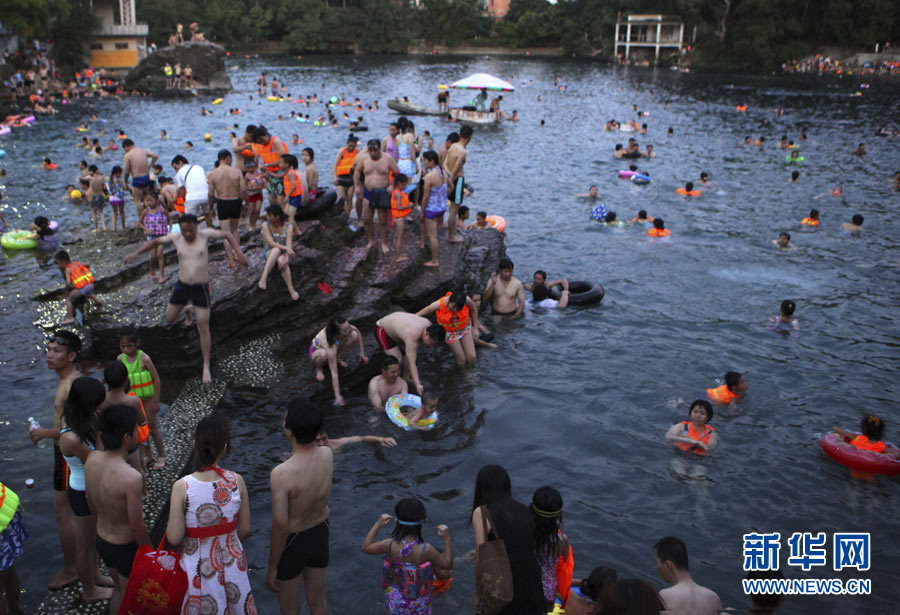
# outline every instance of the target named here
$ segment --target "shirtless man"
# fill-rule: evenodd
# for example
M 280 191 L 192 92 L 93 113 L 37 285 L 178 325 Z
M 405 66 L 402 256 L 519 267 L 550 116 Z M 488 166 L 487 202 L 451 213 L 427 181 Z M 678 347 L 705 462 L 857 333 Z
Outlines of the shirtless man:
M 126 152 L 124 156 L 124 167 L 123 182 L 128 188 L 129 177 L 131 177 L 131 193 L 137 209 L 138 219 L 142 217 L 144 207 L 143 203 L 147 187 L 151 185 L 150 172 L 150 167 L 156 163 L 158 155 L 144 148 L 136 147 L 131 139 L 126 139 L 122 141 L 123 150 Z
M 331 448 L 317 445 L 316 440 L 322 429 L 323 411 L 305 399 L 297 398 L 289 403 L 283 426 L 284 433 L 291 443 L 292 450 L 290 458 L 273 469 L 270 476 L 273 509 L 269 559 L 265 584 L 270 591 L 277 592 L 281 615 L 295 615 L 300 612 L 301 586 L 305 587 L 307 604 L 311 615 L 324 615 L 326 611 L 326 575 L 329 562 L 329 501 L 333 477 L 333 454 Z
M 58 589 L 78 579 L 75 568 L 75 539 L 72 510 L 68 503 L 66 493 L 68 478 L 68 468 L 58 445 L 60 422 L 63 410 L 72 382 L 81 375 L 74 366 L 82 346 L 81 340 L 72 332 L 65 330 L 55 332 L 47 347 L 45 355 L 47 367 L 57 373 L 59 379 L 54 402 L 53 428 L 38 428 L 30 430 L 30 438 L 35 445 L 45 437 L 53 440 L 54 467 L 53 472 L 53 505 L 58 526 L 64 562 L 63 569 L 52 577 L 48 583 L 49 590 Z
M 435 347 L 444 343 L 446 334 L 444 328 L 437 324 L 433 324 L 426 318 L 404 312 L 394 312 L 377 320 L 374 335 L 380 349 L 387 354 L 393 356 L 401 362 L 404 379 L 411 379 L 419 396 L 423 394 L 424 389 L 420 381 L 416 363 L 419 344 L 420 340 L 426 347 Z
M 439 163 L 442 168 L 446 168 L 445 161 L 449 150 L 453 144 L 458 143 L 460 138 L 458 132 L 451 132 L 448 136 L 445 142 L 438 151 Z
M 232 235 L 239 244 L 238 228 L 241 216 L 243 203 L 247 196 L 247 190 L 243 175 L 241 171 L 232 166 L 232 153 L 224 149 L 217 154 L 218 166 L 206 176 L 209 189 L 208 200 L 210 210 L 215 206 L 217 215 L 220 221 L 221 230 Z M 235 264 L 230 242 L 225 242 L 225 250 L 228 266 L 234 268 Z
M 150 544 L 149 535 L 142 513 L 143 478 L 141 473 L 128 464 L 125 459 L 137 441 L 137 422 L 133 408 L 118 404 L 109 406 L 102 410 L 98 422 L 99 436 L 105 449 L 92 452 L 85 463 L 86 496 L 91 510 L 96 513 L 97 527 L 96 545 L 99 554 L 108 568 L 114 582 L 114 588 L 109 607 L 109 613 L 118 613 L 128 582 L 135 556 L 139 547 Z
M 382 252 L 387 255 L 390 251 L 387 242 L 387 224 L 391 215 L 390 208 L 390 173 L 399 174 L 399 169 L 396 162 L 392 157 L 383 155 L 380 142 L 376 138 L 367 142 L 367 152 L 357 155 L 354 176 L 354 182 L 357 199 L 363 199 L 363 214 L 367 239 L 367 248 L 371 248 L 374 244 L 374 223 L 375 211 L 378 211 L 379 232 Z M 365 182 L 363 187 L 362 178 L 365 173 Z
M 514 264 L 510 259 L 504 258 L 499 261 L 499 276 L 497 272 L 493 272 L 483 294 L 484 301 L 491 301 L 492 313 L 496 315 L 511 315 L 517 317 L 522 313 L 525 303 L 524 286 L 519 280 L 513 277 Z
M 381 360 L 381 374 L 374 377 L 369 381 L 368 390 L 369 400 L 377 410 L 383 410 L 387 401 L 391 396 L 409 393 L 407 382 L 400 377 L 400 361 L 393 354 L 386 354 Z
M 212 381 L 210 369 L 210 348 L 211 344 L 209 326 L 210 307 L 211 301 L 209 287 L 208 241 L 212 239 L 224 239 L 230 243 L 237 261 L 245 267 L 248 263 L 233 235 L 222 231 L 208 228 L 199 229 L 197 217 L 186 213 L 179 218 L 180 233 L 171 233 L 145 243 L 138 249 L 123 258 L 123 263 L 127 263 L 142 253 L 150 250 L 157 245 L 171 243 L 176 247 L 179 263 L 179 277 L 166 310 L 165 317 L 167 323 L 175 322 L 184 311 L 186 318 L 186 324 L 190 325 L 194 314 L 196 317 L 203 362 L 202 371 L 202 383 L 208 383 Z M 187 307 L 189 301 L 193 306 Z
M 523 285 L 525 289 L 531 291 L 534 286 L 539 285 L 544 285 L 550 288 L 558 284 L 561 284 L 565 278 L 549 281 L 547 281 L 547 275 L 545 271 L 541 270 L 536 270 L 533 275 L 533 280 Z
M 232 152 L 238 156 L 234 159 L 234 165 L 238 170 L 245 171 L 244 165 L 245 158 L 250 158 L 242 153 L 248 150 L 252 151 L 251 145 L 253 138 L 253 133 L 256 129 L 255 125 L 247 125 L 244 135 L 238 136 L 234 133 L 231 138 L 232 148 Z
M 695 583 L 692 579 L 689 571 L 687 550 L 684 542 L 674 537 L 667 537 L 660 540 L 654 545 L 656 564 L 661 577 L 672 586 L 659 592 L 668 612 L 672 615 L 715 615 L 723 608 L 720 599 L 716 593 Z
M 473 133 L 471 126 L 465 125 L 459 131 L 459 141 L 450 146 L 444 164 L 445 173 L 449 178 L 448 200 L 449 204 L 448 243 L 460 243 L 464 240 L 457 232 L 459 206 L 463 203 L 465 182 L 464 171 L 467 154 L 466 147 L 471 140 Z

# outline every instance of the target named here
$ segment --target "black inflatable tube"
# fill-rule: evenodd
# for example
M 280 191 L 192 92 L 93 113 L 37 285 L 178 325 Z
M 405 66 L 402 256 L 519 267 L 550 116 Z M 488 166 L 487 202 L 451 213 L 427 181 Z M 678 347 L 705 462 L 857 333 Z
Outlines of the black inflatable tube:
M 336 191 L 332 189 L 328 189 L 323 193 L 318 196 L 316 200 L 306 206 L 299 208 L 295 215 L 295 220 L 299 221 L 312 219 L 317 217 L 333 206 L 337 199 L 337 195 Z
M 575 281 L 569 281 L 569 305 L 590 305 L 600 303 L 603 299 L 605 295 L 605 291 L 603 287 L 600 283 L 594 283 L 586 281 L 577 280 Z M 559 286 L 555 286 L 550 293 L 554 299 L 559 299 L 561 293 Z

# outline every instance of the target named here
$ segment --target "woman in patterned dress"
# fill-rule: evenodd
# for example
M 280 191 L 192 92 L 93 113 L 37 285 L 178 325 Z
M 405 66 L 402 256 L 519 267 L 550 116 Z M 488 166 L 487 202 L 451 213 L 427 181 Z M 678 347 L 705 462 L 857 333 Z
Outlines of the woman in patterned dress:
M 241 542 L 251 531 L 248 494 L 244 481 L 239 474 L 220 468 L 219 463 L 229 449 L 229 429 L 224 417 L 211 416 L 199 421 L 195 432 L 194 447 L 197 470 L 173 483 L 167 534 L 168 541 L 173 544 L 184 543 L 180 563 L 188 577 L 188 588 L 182 608 L 182 615 L 257 615 L 247 573 L 247 559 Z

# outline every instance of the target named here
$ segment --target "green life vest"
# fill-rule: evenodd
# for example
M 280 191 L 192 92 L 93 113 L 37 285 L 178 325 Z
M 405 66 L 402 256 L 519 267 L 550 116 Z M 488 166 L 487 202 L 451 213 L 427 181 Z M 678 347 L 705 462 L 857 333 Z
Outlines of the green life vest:
M 168 77 L 171 77 L 173 73 L 173 69 L 170 65 L 166 65 L 164 68 L 165 75 Z
M 153 397 L 155 390 L 153 379 L 149 371 L 143 368 L 142 359 L 144 352 L 139 350 L 136 358 L 133 362 L 129 363 L 127 357 L 124 353 L 120 355 L 119 360 L 127 367 L 131 391 L 139 398 L 148 398 Z
M 19 496 L 0 482 L 0 533 L 4 532 L 19 508 Z

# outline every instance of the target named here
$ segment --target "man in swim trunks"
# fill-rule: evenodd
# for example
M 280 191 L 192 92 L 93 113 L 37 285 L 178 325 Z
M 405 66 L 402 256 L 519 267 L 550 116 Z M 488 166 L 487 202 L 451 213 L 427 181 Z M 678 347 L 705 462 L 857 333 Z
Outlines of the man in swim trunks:
M 496 271 L 492 274 L 483 294 L 484 300 L 491 302 L 492 312 L 496 315 L 509 315 L 517 317 L 522 313 L 525 305 L 524 285 L 513 276 L 514 264 L 510 259 L 504 258 L 499 261 L 499 276 Z
M 329 562 L 329 502 L 333 477 L 333 452 L 329 447 L 317 445 L 316 438 L 322 430 L 323 410 L 302 397 L 289 402 L 283 425 L 284 434 L 292 444 L 291 457 L 273 469 L 269 478 L 272 494 L 272 525 L 270 537 L 270 553 L 265 583 L 268 589 L 277 593 L 281 613 L 296 613 L 300 611 L 301 583 L 306 592 L 306 601 L 311 615 L 326 615 L 326 575 Z
M 108 406 L 101 412 L 98 425 L 102 430 L 99 435 L 105 449 L 93 451 L 84 464 L 86 495 L 91 510 L 95 513 L 97 525 L 96 550 L 108 568 L 114 583 L 114 589 L 109 608 L 109 613 L 118 613 L 132 569 L 132 565 L 139 546 L 150 545 L 149 535 L 142 513 L 143 476 L 126 461 L 129 451 L 138 444 L 136 413 L 132 407 L 120 404 Z
M 127 188 L 131 176 L 131 193 L 136 206 L 139 220 L 142 218 L 144 206 L 144 198 L 147 188 L 151 185 L 150 172 L 150 167 L 156 163 L 158 155 L 144 148 L 136 147 L 132 139 L 124 139 L 122 143 L 123 150 L 126 152 L 124 156 L 123 182 Z
M 464 239 L 457 233 L 458 217 L 458 210 L 463 201 L 465 181 L 464 173 L 467 154 L 466 147 L 472 138 L 473 132 L 471 126 L 465 125 L 459 131 L 460 140 L 449 147 L 445 163 L 445 173 L 449 178 L 448 200 L 449 204 L 448 243 L 461 243 Z
M 186 325 L 190 325 L 195 315 L 200 339 L 202 358 L 202 382 L 207 383 L 212 381 L 210 369 L 210 349 L 211 343 L 209 325 L 211 299 L 209 287 L 208 243 L 212 239 L 223 239 L 229 242 L 234 252 L 234 258 L 243 266 L 249 265 L 233 234 L 209 228 L 199 229 L 197 218 L 189 213 L 179 217 L 180 232 L 167 234 L 144 243 L 139 248 L 123 258 L 123 263 L 127 263 L 140 254 L 162 244 L 173 243 L 177 251 L 179 263 L 178 280 L 169 301 L 165 315 L 166 322 L 170 323 L 175 322 L 184 312 L 186 316 Z
M 48 369 L 55 370 L 59 379 L 54 402 L 53 428 L 38 428 L 30 430 L 29 435 L 35 445 L 45 437 L 53 440 L 54 465 L 52 478 L 54 510 L 58 526 L 61 546 L 64 562 L 63 568 L 48 581 L 48 589 L 58 589 L 78 579 L 75 564 L 75 533 L 72 510 L 68 503 L 66 493 L 69 471 L 58 445 L 61 418 L 72 382 L 81 375 L 74 366 L 82 346 L 81 340 L 72 332 L 65 330 L 60 330 L 55 332 L 48 344 L 45 356 Z
M 357 199 L 361 199 L 363 203 L 363 215 L 368 243 L 366 248 L 371 248 L 374 244 L 374 226 L 375 212 L 378 212 L 379 233 L 381 242 L 381 250 L 385 255 L 390 252 L 387 242 L 387 228 L 388 220 L 391 216 L 390 209 L 390 173 L 399 174 L 399 169 L 395 159 L 382 153 L 380 143 L 376 138 L 367 142 L 367 151 L 357 156 L 354 174 L 354 182 Z M 363 173 L 365 177 L 363 186 Z
M 377 321 L 374 336 L 381 350 L 387 354 L 393 356 L 401 362 L 404 379 L 411 379 L 418 395 L 422 395 L 424 389 L 420 381 L 416 363 L 420 340 L 427 347 L 433 347 L 443 344 L 445 340 L 445 330 L 439 325 L 433 324 L 426 318 L 404 312 L 394 312 L 383 317 Z
M 358 153 L 356 149 L 359 139 L 351 133 L 347 139 L 346 146 L 341 148 L 336 156 L 333 182 L 338 195 L 338 200 L 343 202 L 345 211 L 349 214 L 353 204 L 353 189 L 354 185 L 353 176 L 354 167 Z M 362 221 L 362 202 L 357 202 L 357 219 Z M 354 157 L 351 162 L 350 156 Z
M 221 230 L 231 234 L 239 243 L 238 229 L 244 200 L 248 196 L 243 174 L 237 169 L 232 166 L 232 154 L 227 149 L 223 149 L 217 154 L 218 166 L 207 175 L 208 191 L 208 206 L 211 208 L 215 206 L 220 223 Z M 233 256 L 229 242 L 225 242 L 226 257 L 230 268 L 235 268 Z
M 381 374 L 372 378 L 368 385 L 368 392 L 369 400 L 376 409 L 383 410 L 388 399 L 394 395 L 407 394 L 408 390 L 407 382 L 400 377 L 400 362 L 393 354 L 385 354 L 381 361 Z

